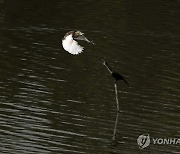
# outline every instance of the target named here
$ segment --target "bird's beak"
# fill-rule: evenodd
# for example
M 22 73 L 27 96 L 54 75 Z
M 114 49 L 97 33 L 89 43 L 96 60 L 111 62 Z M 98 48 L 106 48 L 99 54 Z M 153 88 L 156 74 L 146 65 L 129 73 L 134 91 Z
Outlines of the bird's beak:
M 88 40 L 84 35 L 80 35 L 76 38 L 74 39 L 81 40 L 82 40 L 92 44 L 94 44 L 93 41 Z

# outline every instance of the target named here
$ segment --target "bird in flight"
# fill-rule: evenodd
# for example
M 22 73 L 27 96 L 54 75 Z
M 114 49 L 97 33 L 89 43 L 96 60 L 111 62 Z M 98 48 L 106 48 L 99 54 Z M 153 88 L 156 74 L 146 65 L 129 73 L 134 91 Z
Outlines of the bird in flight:
M 85 47 L 80 46 L 77 41 L 78 40 L 82 40 L 87 42 L 90 43 L 94 44 L 93 42 L 88 40 L 81 31 L 70 31 L 68 32 L 67 32 L 62 40 L 62 45 L 64 49 L 65 50 L 70 53 L 74 55 L 76 55 L 82 52 L 83 52 L 84 48 Z
M 129 85 L 130 84 L 126 81 L 122 75 L 112 70 L 109 66 L 107 62 L 103 59 L 103 65 L 105 65 L 108 70 L 113 78 L 114 78 L 116 83 L 118 80 L 122 80 L 127 84 Z

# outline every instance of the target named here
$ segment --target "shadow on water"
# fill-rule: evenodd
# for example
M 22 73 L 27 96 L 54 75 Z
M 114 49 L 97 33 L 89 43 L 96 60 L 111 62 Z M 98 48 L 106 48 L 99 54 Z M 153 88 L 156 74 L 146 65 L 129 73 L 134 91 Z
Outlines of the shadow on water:
M 166 2 L 162 1 L 140 1 L 136 2 L 124 1 L 111 2 L 94 0 L 73 2 L 69 0 L 61 2 L 57 0 L 51 1 L 28 1 L 20 0 L 16 1 L 0 0 L 0 89 L 0 153 L 8 153 L 18 154 L 37 153 L 41 154 L 52 153 L 56 154 L 63 153 L 86 153 L 90 154 L 105 153 L 179 153 L 179 145 L 158 145 L 151 142 L 149 146 L 142 150 L 137 145 L 137 137 L 142 134 L 149 134 L 151 138 L 180 138 L 179 101 L 179 35 L 179 1 Z M 85 51 L 77 56 L 73 56 L 62 49 L 61 39 L 69 29 L 79 29 L 84 31 L 87 37 L 95 42 L 97 46 L 93 46 L 84 43 Z M 124 75 L 131 85 L 128 89 L 124 82 L 118 82 L 120 113 L 116 114 L 116 99 L 114 95 L 114 85 L 107 71 L 100 62 L 103 57 L 107 57 L 115 69 Z

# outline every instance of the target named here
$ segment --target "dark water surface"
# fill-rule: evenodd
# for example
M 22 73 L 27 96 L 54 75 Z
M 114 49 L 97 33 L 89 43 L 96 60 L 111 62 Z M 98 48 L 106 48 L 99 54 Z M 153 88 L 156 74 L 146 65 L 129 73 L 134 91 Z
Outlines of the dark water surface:
M 152 140 L 148 147 L 140 149 L 137 144 L 137 137 L 142 134 L 149 134 L 151 138 L 180 138 L 180 59 L 179 55 L 180 49 L 180 27 L 179 16 L 180 0 L 174 0 L 169 1 L 153 0 L 148 2 L 143 0 L 136 1 L 122 0 L 117 1 L 93 0 L 65 1 L 51 0 L 0 0 L 0 153 L 15 154 L 62 154 L 79 154 L 83 153 L 92 154 L 121 154 L 151 153 L 155 154 L 166 153 L 180 153 L 180 144 L 163 145 L 153 144 Z M 61 39 L 68 30 L 79 29 L 83 31 L 89 39 L 95 41 L 95 46 L 81 42 L 86 50 L 81 54 L 75 57 L 62 49 Z M 116 145 L 112 140 L 117 115 L 113 80 L 100 61 L 104 56 L 111 67 L 117 71 L 122 73 L 130 84 L 129 88 L 124 82 L 118 82 L 118 90 L 120 105 L 120 112 L 118 119 Z

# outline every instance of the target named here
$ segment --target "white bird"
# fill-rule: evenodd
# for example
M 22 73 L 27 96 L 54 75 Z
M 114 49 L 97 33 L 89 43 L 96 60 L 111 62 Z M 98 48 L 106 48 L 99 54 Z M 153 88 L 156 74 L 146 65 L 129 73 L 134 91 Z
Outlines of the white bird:
M 83 52 L 84 48 L 85 47 L 80 46 L 76 40 L 83 40 L 89 43 L 92 43 L 93 45 L 93 42 L 88 40 L 81 31 L 69 31 L 71 32 L 67 32 L 62 40 L 62 45 L 65 50 L 74 55 L 76 55 L 82 52 Z

